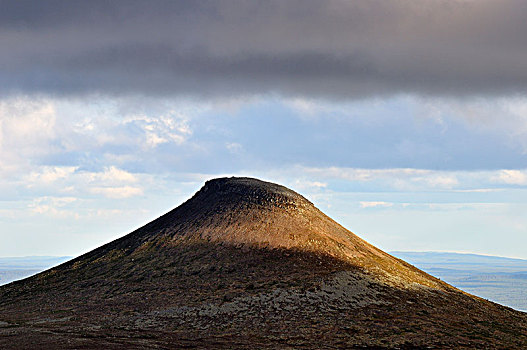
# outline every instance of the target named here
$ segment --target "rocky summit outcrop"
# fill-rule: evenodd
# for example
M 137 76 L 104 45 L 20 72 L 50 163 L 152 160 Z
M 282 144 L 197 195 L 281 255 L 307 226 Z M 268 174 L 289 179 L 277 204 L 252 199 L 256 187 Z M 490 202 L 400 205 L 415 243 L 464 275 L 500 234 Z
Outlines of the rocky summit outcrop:
M 282 186 L 249 178 L 222 178 L 209 181 L 189 200 L 170 212 L 127 235 L 66 263 L 27 279 L 0 287 L 0 348 L 81 348 L 85 349 L 140 348 L 313 348 L 527 348 L 527 314 L 510 309 L 464 293 L 367 243 L 325 215 L 304 197 Z

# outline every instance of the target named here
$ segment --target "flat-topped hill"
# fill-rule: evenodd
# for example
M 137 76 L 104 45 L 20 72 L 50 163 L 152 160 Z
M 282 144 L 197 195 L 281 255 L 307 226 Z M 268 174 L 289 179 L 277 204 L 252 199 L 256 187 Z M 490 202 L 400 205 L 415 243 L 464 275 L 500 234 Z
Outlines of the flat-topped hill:
M 466 294 L 369 244 L 328 217 L 302 196 L 286 187 L 250 178 L 222 178 L 208 181 L 194 196 L 172 211 L 127 235 L 57 267 L 32 277 L 0 288 L 0 348 L 38 348 L 37 344 L 50 348 L 175 348 L 187 347 L 208 348 L 316 348 L 355 347 L 420 348 L 425 346 L 455 348 L 493 347 L 518 348 L 527 345 L 527 315 Z

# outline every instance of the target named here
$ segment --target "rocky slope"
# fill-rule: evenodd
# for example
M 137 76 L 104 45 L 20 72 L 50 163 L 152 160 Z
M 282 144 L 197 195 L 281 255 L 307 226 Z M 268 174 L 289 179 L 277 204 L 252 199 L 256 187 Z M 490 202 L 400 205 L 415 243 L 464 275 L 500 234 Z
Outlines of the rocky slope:
M 464 293 L 367 243 L 326 216 L 300 195 L 282 186 L 247 178 L 223 178 L 209 181 L 189 200 L 177 208 L 132 233 L 57 267 L 27 279 L 0 287 L 0 348 L 143 348 L 393 348 L 525 348 L 527 344 L 527 315 Z

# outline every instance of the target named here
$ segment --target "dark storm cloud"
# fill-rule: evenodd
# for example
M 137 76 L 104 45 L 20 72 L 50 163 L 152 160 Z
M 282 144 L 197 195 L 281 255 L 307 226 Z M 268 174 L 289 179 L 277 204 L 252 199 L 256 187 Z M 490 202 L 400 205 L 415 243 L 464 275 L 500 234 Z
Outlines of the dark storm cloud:
M 152 95 L 166 94 L 223 96 L 245 94 L 273 93 L 333 98 L 352 98 L 383 94 L 410 93 L 441 95 L 466 95 L 526 93 L 527 84 L 527 2 L 520 0 L 446 0 L 404 1 L 400 0 L 300 1 L 143 1 L 0 1 L 0 92 L 84 93 L 88 92 L 117 94 L 136 93 Z

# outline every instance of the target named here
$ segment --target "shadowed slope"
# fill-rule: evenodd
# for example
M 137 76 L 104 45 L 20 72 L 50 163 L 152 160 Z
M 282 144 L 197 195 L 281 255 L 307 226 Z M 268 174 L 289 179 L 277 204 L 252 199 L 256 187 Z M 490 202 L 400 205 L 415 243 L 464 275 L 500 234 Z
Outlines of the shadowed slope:
M 527 318 L 525 314 L 467 295 L 370 245 L 326 216 L 300 195 L 282 186 L 247 178 L 224 178 L 210 181 L 184 204 L 132 233 L 69 262 L 30 278 L 0 288 L 0 348 L 30 347 L 37 342 L 53 348 L 83 347 L 87 348 L 214 347 L 306 348 L 367 346 L 390 347 L 495 347 L 520 348 L 527 343 Z
M 309 201 L 297 193 L 283 186 L 250 178 L 222 178 L 209 181 L 189 200 L 177 208 L 120 240 L 111 243 L 74 261 L 78 263 L 93 256 L 104 256 L 109 253 L 115 254 L 116 249 L 128 254 L 135 250 L 147 249 L 151 245 L 163 241 L 166 246 L 178 245 L 182 242 L 204 242 L 228 244 L 236 247 L 297 250 L 323 256 L 333 257 L 389 279 L 392 284 L 408 286 L 411 282 L 438 288 L 449 288 L 449 286 L 406 263 L 374 247 L 340 225 L 324 214 Z

